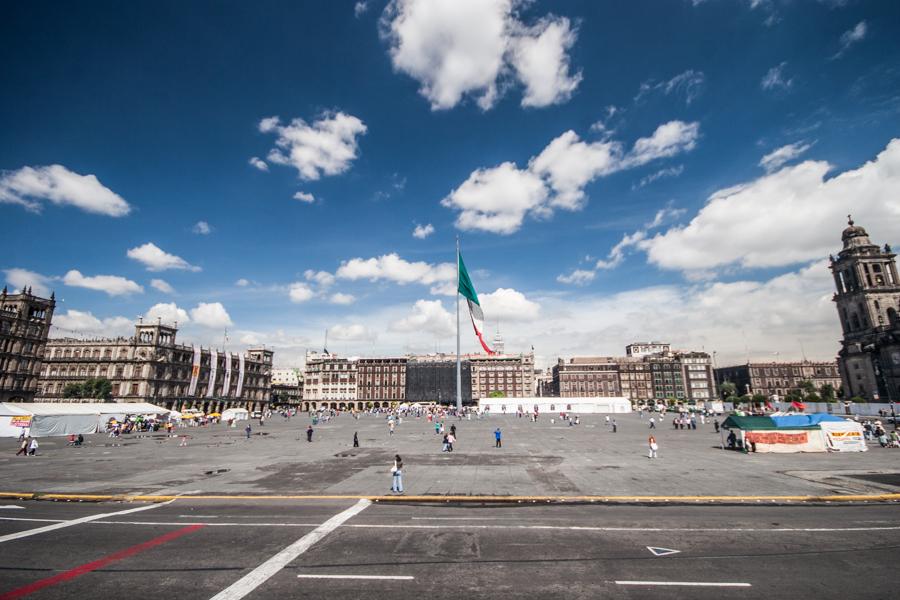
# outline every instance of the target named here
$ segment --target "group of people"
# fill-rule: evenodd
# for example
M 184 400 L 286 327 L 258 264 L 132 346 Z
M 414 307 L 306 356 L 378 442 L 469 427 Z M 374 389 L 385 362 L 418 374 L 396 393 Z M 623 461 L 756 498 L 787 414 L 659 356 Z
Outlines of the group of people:
M 875 422 L 866 421 L 863 426 L 864 436 L 866 440 L 876 439 L 882 448 L 900 448 L 900 434 L 895 428 L 889 435 L 880 420 Z
M 20 455 L 27 456 L 34 456 L 39 446 L 37 439 L 23 434 L 19 437 L 20 444 L 16 456 Z

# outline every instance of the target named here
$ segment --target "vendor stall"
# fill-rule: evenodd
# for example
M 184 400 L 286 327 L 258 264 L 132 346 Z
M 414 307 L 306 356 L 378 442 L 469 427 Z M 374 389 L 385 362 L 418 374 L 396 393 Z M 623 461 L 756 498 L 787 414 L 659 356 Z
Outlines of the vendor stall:
M 733 446 L 761 453 L 782 453 L 844 451 L 866 451 L 861 425 L 829 414 L 818 413 L 777 416 L 749 416 L 731 415 L 722 425 L 723 429 L 731 430 L 737 432 L 737 442 Z

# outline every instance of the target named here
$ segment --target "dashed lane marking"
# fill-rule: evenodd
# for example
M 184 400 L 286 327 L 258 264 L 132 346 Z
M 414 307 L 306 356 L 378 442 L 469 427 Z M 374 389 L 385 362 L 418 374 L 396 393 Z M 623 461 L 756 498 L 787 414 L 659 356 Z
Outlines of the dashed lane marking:
M 688 582 L 666 581 L 636 581 L 618 580 L 614 582 L 619 585 L 630 586 L 679 586 L 702 587 L 741 587 L 743 588 L 752 587 L 750 583 L 740 582 Z
M 324 574 L 298 574 L 297 578 L 314 579 L 340 579 L 363 580 L 414 580 L 414 576 L 399 576 L 377 575 L 358 575 L 336 574 L 332 575 Z

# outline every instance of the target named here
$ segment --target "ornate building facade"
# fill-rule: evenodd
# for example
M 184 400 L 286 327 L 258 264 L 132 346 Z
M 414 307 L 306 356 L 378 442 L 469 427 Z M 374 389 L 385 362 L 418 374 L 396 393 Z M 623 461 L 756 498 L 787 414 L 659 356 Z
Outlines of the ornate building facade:
M 801 382 L 811 381 L 818 391 L 825 385 L 831 385 L 836 392 L 842 384 L 837 362 L 798 361 L 794 362 L 749 363 L 716 369 L 716 379 L 719 384 L 727 382 L 734 384 L 739 395 L 748 394 L 761 394 L 773 399 L 782 399 L 792 391 L 799 390 Z
M 107 378 L 112 384 L 112 399 L 121 402 L 148 402 L 176 410 L 195 408 L 210 412 L 232 407 L 244 407 L 250 410 L 259 410 L 269 403 L 273 352 L 263 348 L 250 348 L 244 355 L 176 343 L 177 327 L 160 324 L 141 323 L 136 324 L 134 337 L 108 338 L 87 340 L 70 338 L 50 339 L 47 345 L 38 394 L 41 401 L 74 401 L 63 396 L 66 385 L 98 377 Z
M 851 218 L 842 234 L 843 247 L 836 257 L 830 256 L 830 268 L 833 274 L 836 288 L 834 297 L 843 333 L 838 362 L 846 398 L 857 396 L 873 401 L 900 401 L 900 320 L 897 315 L 900 310 L 900 285 L 896 265 L 896 255 L 886 243 L 883 248 L 872 243 L 865 229 L 856 225 Z
M 0 402 L 32 402 L 38 390 L 38 382 L 55 304 L 55 297 L 51 294 L 50 300 L 33 295 L 30 288 L 25 288 L 21 293 L 11 294 L 5 286 L 0 294 Z

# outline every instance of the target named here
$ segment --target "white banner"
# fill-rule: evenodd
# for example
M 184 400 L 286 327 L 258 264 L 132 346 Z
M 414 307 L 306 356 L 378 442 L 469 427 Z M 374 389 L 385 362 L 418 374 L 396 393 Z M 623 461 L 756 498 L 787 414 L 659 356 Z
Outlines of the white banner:
M 239 370 L 237 382 L 237 387 L 235 396 L 238 398 L 242 397 L 243 388 L 245 371 L 245 357 L 243 353 L 238 355 Z
M 230 382 L 232 370 L 231 352 L 225 352 L 225 370 L 222 394 L 223 397 L 229 397 L 230 386 Z
M 193 345 L 193 358 L 191 376 L 187 396 L 194 396 L 196 393 L 200 370 L 201 350 L 199 346 Z
M 843 422 L 824 422 L 820 423 L 822 430 L 825 434 L 829 451 L 848 452 L 862 452 L 867 451 L 867 447 L 862 426 L 857 423 L 847 421 Z
M 218 355 L 216 349 L 210 349 L 210 371 L 209 380 L 206 397 L 211 399 L 214 395 L 217 371 L 217 365 Z

